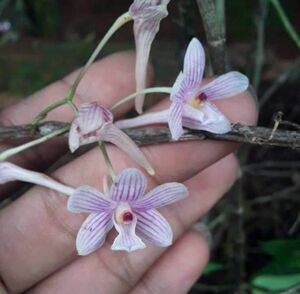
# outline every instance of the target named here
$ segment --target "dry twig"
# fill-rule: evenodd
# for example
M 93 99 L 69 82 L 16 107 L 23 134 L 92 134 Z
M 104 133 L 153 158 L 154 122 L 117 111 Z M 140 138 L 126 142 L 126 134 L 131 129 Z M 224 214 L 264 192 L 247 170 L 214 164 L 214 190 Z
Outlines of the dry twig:
M 300 131 L 276 130 L 271 139 L 270 136 L 272 133 L 272 129 L 263 127 L 250 126 L 239 124 L 234 124 L 231 131 L 225 134 L 215 134 L 204 131 L 186 130 L 184 134 L 179 141 L 203 140 L 208 139 L 244 143 L 253 145 L 285 147 L 296 149 L 300 148 Z M 47 135 L 53 132 L 68 126 L 68 124 L 66 123 L 55 121 L 39 123 L 35 129 L 33 129 L 31 124 L 8 127 L 0 127 L 0 141 L 9 140 L 13 140 L 23 138 L 36 138 Z M 159 128 L 145 128 L 124 130 L 138 145 L 150 145 L 170 142 L 172 141 L 169 129 L 165 127 Z

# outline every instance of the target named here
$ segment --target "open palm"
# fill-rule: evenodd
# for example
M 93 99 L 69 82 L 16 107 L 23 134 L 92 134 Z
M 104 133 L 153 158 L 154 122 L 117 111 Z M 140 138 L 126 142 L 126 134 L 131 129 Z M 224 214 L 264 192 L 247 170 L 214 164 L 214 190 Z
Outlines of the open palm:
M 237 148 L 236 144 L 206 140 L 198 142 L 181 142 L 143 147 L 143 151 L 156 171 L 155 178 L 148 177 L 148 190 L 158 184 L 172 181 L 183 182 L 189 190 L 190 196 L 186 199 L 161 210 L 173 229 L 175 241 L 170 248 L 149 247 L 133 253 L 116 252 L 109 250 L 113 236 L 109 236 L 105 245 L 93 254 L 83 257 L 76 256 L 75 240 L 77 232 L 86 215 L 76 215 L 67 211 L 65 198 L 58 193 L 41 187 L 33 187 L 17 200 L 0 211 L 0 286 L 0 293 L 96 293 L 186 293 L 202 272 L 208 260 L 209 252 L 206 242 L 201 235 L 190 229 L 193 224 L 214 205 L 217 200 L 226 192 L 235 180 L 237 172 L 237 162 L 231 153 Z M 99 101 L 107 107 L 134 91 L 134 55 L 130 53 L 122 53 L 109 56 L 91 67 L 78 89 L 75 102 Z M 30 122 L 34 115 L 52 102 L 65 96 L 76 75 L 72 74 L 64 79 L 51 85 L 23 101 L 0 112 L 0 122 L 5 125 L 16 125 Z M 88 152 L 56 168 L 52 176 L 65 184 L 77 187 L 86 184 L 102 189 L 101 179 L 107 172 L 99 150 L 93 149 Z M 68 147 L 66 139 L 58 138 L 16 156 L 12 161 L 26 168 L 45 171 L 67 152 Z M 221 110 L 233 122 L 254 123 L 256 119 L 255 102 L 248 91 L 230 99 L 215 102 Z M 108 151 L 117 172 L 135 165 L 126 155 L 113 146 L 109 146 Z M 63 107 L 49 114 L 48 120 L 71 121 L 73 114 L 68 107 Z M 1 187 L 1 198 L 8 197 L 17 186 L 8 185 Z M 128 106 L 119 109 L 114 114 L 117 119 L 128 110 Z M 153 109 L 166 108 L 168 100 L 158 103 Z M 0 148 L 4 149 L 12 145 L 5 141 Z

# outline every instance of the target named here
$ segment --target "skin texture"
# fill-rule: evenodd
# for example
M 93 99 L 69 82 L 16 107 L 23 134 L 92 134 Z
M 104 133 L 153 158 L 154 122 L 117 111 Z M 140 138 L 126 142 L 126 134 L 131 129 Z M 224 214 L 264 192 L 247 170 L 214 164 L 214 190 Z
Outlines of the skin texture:
M 106 243 L 101 249 L 86 257 L 77 257 L 75 247 L 76 234 L 86 215 L 72 214 L 66 210 L 66 197 L 42 187 L 33 187 L 20 198 L 0 211 L 0 276 L 4 286 L 9 293 L 100 293 L 162 293 L 186 293 L 200 275 L 208 260 L 209 254 L 206 242 L 200 234 L 190 230 L 191 226 L 214 205 L 217 200 L 227 191 L 236 179 L 238 166 L 235 157 L 231 154 L 238 146 L 238 144 L 208 141 L 163 144 L 159 146 L 148 146 L 141 148 L 156 171 L 155 177 L 148 176 L 148 190 L 161 183 L 173 181 L 183 182 L 188 188 L 190 193 L 189 198 L 159 210 L 169 222 L 174 232 L 174 244 L 168 248 L 150 247 L 130 254 L 122 252 L 114 252 L 109 249 L 116 232 L 111 232 Z M 119 53 L 108 57 L 93 65 L 80 85 L 75 102 L 89 102 L 97 100 L 107 107 L 128 94 L 134 91 L 134 55 L 130 53 Z M 76 187 L 83 184 L 91 185 L 102 191 L 102 177 L 107 174 L 103 159 L 97 147 L 60 167 L 51 175 L 63 183 Z M 71 75 L 21 102 L 0 112 L 0 122 L 7 125 L 26 123 L 45 106 L 51 102 L 63 97 L 75 75 Z M 12 161 L 26 168 L 45 170 L 67 151 L 67 141 L 59 138 L 16 156 Z M 255 124 L 257 115 L 254 101 L 250 93 L 246 92 L 233 98 L 217 101 L 217 105 L 233 122 Z M 108 152 L 117 173 L 126 167 L 137 167 L 123 152 L 112 146 L 108 146 Z M 48 119 L 70 121 L 74 114 L 66 107 L 62 107 L 49 115 Z M 1 190 L 1 197 L 6 197 L 14 187 L 10 185 Z M 129 104 L 119 109 L 115 115 L 119 118 L 131 105 Z M 164 109 L 169 102 L 164 100 L 152 109 Z M 12 143 L 6 142 L 0 149 L 8 148 Z M 153 73 L 149 68 L 149 84 Z

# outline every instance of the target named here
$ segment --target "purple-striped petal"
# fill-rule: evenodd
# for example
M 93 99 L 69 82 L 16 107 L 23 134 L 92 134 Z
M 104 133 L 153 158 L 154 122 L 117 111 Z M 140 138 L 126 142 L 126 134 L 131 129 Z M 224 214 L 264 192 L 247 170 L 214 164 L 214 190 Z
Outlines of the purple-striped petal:
M 168 116 L 169 110 L 165 110 L 163 111 L 150 113 L 142 115 L 139 116 L 131 119 L 120 120 L 116 122 L 115 123 L 116 126 L 121 129 L 131 128 L 148 125 L 155 124 L 167 123 L 168 121 Z
M 156 246 L 166 247 L 172 245 L 173 234 L 170 226 L 164 217 L 156 210 L 152 209 L 147 211 L 137 211 L 136 213 L 138 220 L 137 224 L 136 229 L 137 234 L 147 243 L 152 244 Z
M 94 213 L 89 215 L 82 225 L 77 235 L 76 242 L 76 246 L 78 254 L 83 256 L 89 254 L 93 252 L 102 246 L 105 241 L 106 236 L 113 226 L 112 215 L 105 213 Z
M 118 235 L 115 239 L 111 247 L 112 250 L 124 250 L 128 252 L 131 252 L 136 250 L 145 248 L 146 247 L 143 241 L 137 236 L 135 232 L 137 223 L 137 219 L 135 215 L 133 219 L 130 223 L 126 224 L 125 223 L 121 224 L 117 223 L 115 219 L 113 218 L 114 225 L 116 229 L 119 234 Z
M 138 170 L 133 168 L 128 168 L 130 169 L 125 169 L 122 173 L 118 175 L 113 184 L 111 188 L 111 196 L 114 201 L 127 201 L 129 202 L 134 201 L 143 196 L 147 185 L 146 179 L 144 175 Z
M 113 124 L 111 122 L 110 124 L 106 124 L 100 131 L 99 136 L 100 134 L 99 138 L 103 141 L 109 142 L 115 145 L 126 153 L 138 164 L 145 168 L 145 169 L 151 176 L 155 173 L 151 165 L 148 161 L 147 159 L 140 149 L 131 138 Z
M 115 206 L 113 202 L 108 198 L 100 192 L 93 188 L 89 186 L 82 186 L 77 189 L 74 192 L 68 200 L 67 206 L 69 211 L 76 213 L 80 213 L 84 212 L 86 213 L 101 212 L 111 212 Z
M 202 80 L 204 70 L 205 66 L 205 52 L 200 42 L 195 38 L 193 38 L 189 44 L 189 45 L 186 52 L 184 60 L 184 70 L 183 68 L 184 80 L 187 88 L 188 88 L 192 91 L 197 87 L 199 86 Z
M 174 102 L 180 102 L 185 103 L 187 100 L 186 94 L 188 90 L 186 85 L 185 83 L 184 76 L 183 72 L 180 72 L 176 79 L 171 92 L 170 96 L 170 100 Z
M 168 15 L 167 6 L 169 0 L 159 1 L 155 1 L 135 0 L 129 9 L 129 15 L 133 18 L 134 22 L 134 31 L 137 55 L 136 58 L 136 66 L 135 70 L 136 76 L 136 86 L 137 92 L 145 88 L 146 82 L 147 65 L 150 53 L 152 43 L 156 35 L 159 30 L 160 22 L 162 19 Z M 142 113 L 142 111 L 144 100 L 144 94 L 136 97 L 135 103 L 136 109 L 138 113 Z
M 24 169 L 18 166 L 8 162 L 0 162 L 0 184 L 2 184 L 13 181 L 17 180 L 34 184 L 40 185 L 67 195 L 70 195 L 74 193 L 75 189 L 71 187 L 62 184 L 56 181 L 48 176 L 44 174 Z
M 183 133 L 182 122 L 183 104 L 180 102 L 172 102 L 169 112 L 168 124 L 172 137 L 173 140 L 178 140 L 181 136 Z
M 231 125 L 228 119 L 211 103 L 207 102 L 203 102 L 200 111 L 194 108 L 189 105 L 184 105 L 183 118 L 183 123 L 184 127 L 197 130 L 203 130 L 208 131 L 214 133 L 221 134 L 229 132 L 231 129 Z
M 79 148 L 80 144 L 80 137 L 79 128 L 76 119 L 72 122 L 70 129 L 68 139 L 69 148 L 72 153 L 76 151 Z
M 93 103 L 84 103 L 80 105 L 77 116 L 76 116 L 71 125 L 69 136 L 69 147 L 71 152 L 74 152 L 79 146 L 92 143 L 99 141 L 99 133 L 101 128 L 106 124 L 112 123 L 113 119 L 113 116 L 111 112 L 94 101 Z
M 244 75 L 235 71 L 230 72 L 220 76 L 211 82 L 199 89 L 199 93 L 205 93 L 205 94 L 209 100 L 216 100 L 225 98 L 233 96 L 238 94 L 246 90 L 249 86 L 249 82 L 248 78 Z
M 188 195 L 188 191 L 186 187 L 182 184 L 178 183 L 166 183 L 155 188 L 149 192 L 142 198 L 138 199 L 136 202 L 131 204 L 132 209 L 136 210 L 141 211 L 157 208 L 167 205 L 171 204 L 184 198 Z
M 80 105 L 76 119 L 81 132 L 85 134 L 96 131 L 97 130 L 102 127 L 103 124 L 108 122 L 112 122 L 113 121 L 113 117 L 111 112 L 106 109 L 96 102 L 92 102 L 94 103 L 83 103 Z

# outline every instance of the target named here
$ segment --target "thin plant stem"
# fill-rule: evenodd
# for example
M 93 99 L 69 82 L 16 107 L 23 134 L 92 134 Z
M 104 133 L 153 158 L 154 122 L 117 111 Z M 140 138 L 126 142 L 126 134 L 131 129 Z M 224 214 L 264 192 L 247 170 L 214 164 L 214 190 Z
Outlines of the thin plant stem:
M 68 101 L 72 101 L 75 94 L 77 88 L 81 80 L 89 68 L 90 66 L 95 60 L 100 52 L 108 41 L 117 30 L 132 19 L 129 14 L 130 13 L 126 12 L 119 17 L 117 19 L 100 42 L 90 57 L 85 65 L 81 70 L 72 86 L 68 95 L 67 98 Z
M 65 97 L 65 99 L 59 100 L 52 104 L 47 107 L 36 116 L 34 118 L 32 121 L 32 125 L 35 126 L 42 120 L 46 118 L 48 113 L 53 110 L 59 107 L 68 103 L 68 102 Z
M 226 41 L 225 32 L 226 31 L 221 28 L 226 25 L 223 23 L 221 24 L 217 15 L 216 9 L 214 1 L 210 0 L 197 0 L 198 7 L 200 12 L 206 36 L 211 61 L 214 74 L 223 74 L 226 70 L 227 65 L 226 62 L 226 50 L 225 45 Z
M 168 87 L 154 87 L 152 88 L 147 88 L 129 95 L 125 97 L 113 105 L 110 109 L 111 110 L 113 110 L 126 103 L 136 97 L 142 94 L 159 93 L 163 93 L 170 94 L 172 90 L 172 88 Z
M 29 142 L 19 146 L 12 148 L 8 149 L 4 151 L 0 154 L 0 161 L 4 161 L 5 160 L 13 155 L 17 154 L 32 147 L 40 144 L 47 141 L 52 138 L 63 134 L 67 132 L 69 130 L 69 126 L 67 126 L 63 128 L 55 131 L 47 135 L 35 140 Z
M 66 98 L 60 100 L 50 105 L 46 108 L 34 118 L 32 123 L 34 126 L 39 122 L 46 117 L 49 112 L 65 104 L 69 104 L 75 112 L 77 108 L 73 101 L 74 97 L 79 84 L 91 65 L 95 60 L 105 45 L 115 32 L 121 27 L 132 19 L 127 11 L 119 17 L 117 19 L 99 43 L 94 51 L 84 66 L 80 71 L 77 77 L 71 87 L 68 93 Z
M 277 12 L 283 24 L 283 25 L 290 37 L 294 42 L 298 48 L 299 50 L 300 48 L 300 38 L 296 31 L 292 25 L 284 10 L 279 1 L 280 0 L 270 0 Z
M 224 36 L 226 36 L 226 21 L 225 4 L 225 0 L 215 0 L 216 13 L 220 24 L 221 24 L 221 28 L 223 32 Z
M 260 83 L 263 63 L 264 59 L 264 54 L 265 32 L 265 27 L 267 15 L 268 8 L 268 4 L 269 4 L 268 0 L 259 0 L 258 4 L 259 8 L 259 12 L 255 18 L 256 34 L 256 48 L 254 58 L 254 71 L 252 81 L 253 86 L 256 91 L 257 91 Z
M 104 142 L 100 141 L 98 143 L 103 155 L 105 162 L 106 166 L 111 177 L 113 181 L 115 181 L 116 175 L 115 171 L 114 170 L 111 162 L 108 155 Z

